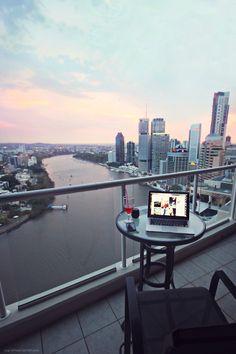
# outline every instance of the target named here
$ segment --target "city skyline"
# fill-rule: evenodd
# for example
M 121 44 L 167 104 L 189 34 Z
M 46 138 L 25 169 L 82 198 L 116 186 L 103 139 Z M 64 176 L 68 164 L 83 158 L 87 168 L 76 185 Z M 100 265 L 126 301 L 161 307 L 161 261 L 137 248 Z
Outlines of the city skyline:
M 211 122 L 212 99 L 215 92 L 230 92 L 230 105 L 226 135 L 232 135 L 232 143 L 236 142 L 236 82 L 234 69 L 236 57 L 235 43 L 236 29 L 234 14 L 236 10 L 236 4 L 233 0 L 215 1 L 213 7 L 211 1 L 191 2 L 184 0 L 175 3 L 166 0 L 136 1 L 91 0 L 86 2 L 78 0 L 59 1 L 53 0 L 30 1 L 24 0 L 13 0 L 0 2 L 0 142 L 32 143 L 37 142 L 67 144 L 111 144 L 118 131 L 122 132 L 126 140 L 138 143 L 137 124 L 140 118 L 145 118 L 147 104 L 147 117 L 151 120 L 156 117 L 164 117 L 166 122 L 166 132 L 172 137 L 182 141 L 188 139 L 190 124 L 202 124 L 202 142 L 209 133 Z

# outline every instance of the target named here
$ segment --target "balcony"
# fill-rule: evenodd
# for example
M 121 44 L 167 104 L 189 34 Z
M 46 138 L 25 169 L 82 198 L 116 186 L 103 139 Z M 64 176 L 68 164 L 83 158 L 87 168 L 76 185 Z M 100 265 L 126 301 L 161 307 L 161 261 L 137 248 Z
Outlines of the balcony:
M 123 340 L 123 335 L 120 325 L 124 316 L 124 294 L 122 290 L 106 298 L 96 301 L 92 304 L 61 319 L 46 327 L 2 348 L 2 353 L 12 352 L 25 353 L 32 351 L 38 353 L 78 353 L 85 354 L 89 353 L 94 354 L 107 353 L 111 354 L 118 353 L 121 344 Z M 212 273 L 217 269 L 223 269 L 236 283 L 236 232 L 225 240 L 221 241 L 205 250 L 198 253 L 177 264 L 175 268 L 175 278 L 176 286 L 180 287 L 195 286 L 204 286 L 208 287 Z M 231 322 L 236 322 L 236 306 L 235 302 L 222 285 L 218 290 L 217 299 L 227 318 Z M 161 274 L 152 276 L 160 281 Z
M 15 351 L 22 353 L 34 352 L 43 353 L 114 353 L 118 351 L 123 339 L 123 335 L 120 325 L 124 315 L 124 298 L 123 289 L 125 276 L 131 273 L 136 276 L 139 265 L 135 247 L 130 257 L 129 249 L 125 243 L 125 239 L 121 236 L 121 243 L 122 247 L 120 260 L 114 264 L 72 280 L 48 290 L 8 304 L 6 308 L 12 312 L 10 316 L 0 321 L 0 341 L 3 353 Z M 207 221 L 207 231 L 205 236 L 198 242 L 190 246 L 180 247 L 176 250 L 175 281 L 177 287 L 194 286 L 200 285 L 208 287 L 211 274 L 217 269 L 224 269 L 232 280 L 236 283 L 235 192 L 235 184 L 231 196 L 231 203 L 221 207 L 218 213 L 218 217 Z M 32 192 L 39 196 L 52 194 L 60 195 L 104 188 L 113 188 L 119 186 L 124 190 L 124 185 L 128 185 L 164 179 L 163 176 L 154 177 L 147 177 L 122 180 L 93 185 L 84 185 Z M 236 321 L 236 308 L 233 300 L 222 286 L 218 291 L 218 301 L 230 322 Z M 193 206 L 197 198 L 197 191 L 199 192 L 196 175 L 205 171 L 180 172 L 180 175 L 194 175 L 193 192 Z M 10 200 L 24 200 L 32 197 L 29 192 L 1 197 L 4 203 Z M 161 281 L 162 273 L 156 273 L 151 276 L 157 281 Z M 222 167 L 217 170 L 226 170 L 230 167 Z M 171 178 L 169 174 L 166 178 Z

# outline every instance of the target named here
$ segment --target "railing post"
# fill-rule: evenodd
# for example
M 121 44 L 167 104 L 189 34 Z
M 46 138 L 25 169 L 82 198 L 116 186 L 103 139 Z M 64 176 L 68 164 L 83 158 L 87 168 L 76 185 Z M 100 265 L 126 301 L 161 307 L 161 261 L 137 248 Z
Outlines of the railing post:
M 121 234 L 121 266 L 122 268 L 126 268 L 127 267 L 126 260 L 126 238 L 125 236 Z M 121 185 L 121 204 L 123 210 L 123 198 L 125 195 L 125 185 Z
M 195 174 L 194 177 L 193 191 L 192 206 L 192 212 L 194 213 L 196 212 L 197 196 L 198 180 L 198 174 Z
M 236 216 L 236 171 L 234 170 L 233 184 L 232 189 L 231 206 L 230 214 L 230 218 L 231 220 L 235 220 Z
M 1 281 L 0 283 L 0 321 L 5 319 L 5 318 L 9 316 L 10 312 L 10 311 L 6 309 L 6 308 L 3 292 L 1 284 Z

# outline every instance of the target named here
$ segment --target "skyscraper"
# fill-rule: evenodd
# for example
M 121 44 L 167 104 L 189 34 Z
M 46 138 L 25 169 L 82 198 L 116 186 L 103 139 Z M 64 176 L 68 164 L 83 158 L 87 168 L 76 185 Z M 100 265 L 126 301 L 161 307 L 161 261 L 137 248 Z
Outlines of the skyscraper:
M 134 164 L 135 162 L 135 143 L 131 141 L 130 140 L 127 144 L 127 156 L 126 160 L 129 164 L 130 163 Z
M 155 118 L 152 120 L 151 127 L 151 131 L 152 135 L 154 133 L 164 133 L 165 131 L 165 120 L 162 118 Z
M 151 138 L 152 144 L 151 143 L 152 149 L 151 158 L 151 165 L 152 173 L 158 174 L 161 173 L 160 170 L 160 165 L 162 160 L 166 160 L 168 151 L 169 151 L 169 134 L 163 133 L 154 133 Z
M 149 135 L 149 119 L 145 118 L 143 118 L 139 120 L 139 147 L 138 162 L 138 166 L 141 171 L 149 171 L 150 167 L 150 145 L 149 140 L 150 142 Z
M 151 127 L 151 167 L 152 173 L 159 174 L 160 172 L 160 166 L 161 160 L 166 160 L 168 151 L 169 149 L 169 135 L 165 133 L 165 120 L 162 118 L 155 118 L 152 120 Z
M 229 107 L 229 92 L 218 92 L 214 94 L 212 110 L 212 118 L 211 123 L 210 134 L 217 134 L 223 137 L 223 139 L 225 138 L 228 115 Z
M 189 142 L 188 146 L 189 152 L 189 166 L 195 166 L 198 164 L 199 158 L 200 149 L 201 129 L 201 124 L 192 124 L 190 128 L 189 135 Z
M 116 162 L 123 164 L 125 159 L 124 144 L 124 137 L 122 133 L 120 131 L 116 136 Z

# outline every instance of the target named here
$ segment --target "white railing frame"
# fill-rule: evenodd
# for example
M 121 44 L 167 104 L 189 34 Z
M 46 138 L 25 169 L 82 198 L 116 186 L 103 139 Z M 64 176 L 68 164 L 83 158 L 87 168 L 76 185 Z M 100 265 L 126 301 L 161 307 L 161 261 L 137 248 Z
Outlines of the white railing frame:
M 236 218 L 236 171 L 234 171 L 233 185 L 232 189 L 231 202 L 230 219 L 233 220 L 235 220 Z

